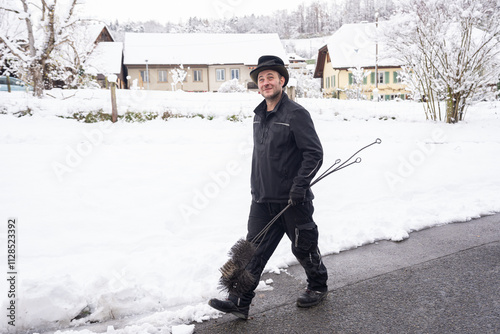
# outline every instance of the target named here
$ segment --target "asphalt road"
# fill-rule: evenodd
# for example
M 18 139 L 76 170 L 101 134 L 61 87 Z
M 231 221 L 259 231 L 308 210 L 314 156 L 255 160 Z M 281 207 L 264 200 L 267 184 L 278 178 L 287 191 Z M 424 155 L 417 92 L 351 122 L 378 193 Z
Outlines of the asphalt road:
M 402 242 L 383 241 L 325 257 L 324 261 L 329 271 L 329 297 L 322 304 L 310 309 L 298 309 L 295 304 L 296 297 L 305 287 L 305 276 L 300 266 L 291 266 L 285 274 L 264 274 L 263 279 L 272 278 L 274 290 L 258 292 L 250 311 L 250 319 L 246 321 L 228 315 L 195 325 L 195 334 L 264 333 L 274 334 L 285 333 L 436 333 L 468 333 L 475 334 L 500 333 L 500 214 L 480 218 L 464 223 L 455 223 L 411 233 L 410 238 Z

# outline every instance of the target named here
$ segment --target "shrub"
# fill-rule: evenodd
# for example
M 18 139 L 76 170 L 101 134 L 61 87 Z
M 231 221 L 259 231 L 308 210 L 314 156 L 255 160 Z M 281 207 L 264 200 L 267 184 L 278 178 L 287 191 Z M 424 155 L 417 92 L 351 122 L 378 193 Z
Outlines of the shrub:
M 233 79 L 228 81 L 227 81 L 222 84 L 218 91 L 220 93 L 230 93 L 241 92 L 245 92 L 247 91 L 246 87 L 242 84 L 239 84 L 238 79 Z

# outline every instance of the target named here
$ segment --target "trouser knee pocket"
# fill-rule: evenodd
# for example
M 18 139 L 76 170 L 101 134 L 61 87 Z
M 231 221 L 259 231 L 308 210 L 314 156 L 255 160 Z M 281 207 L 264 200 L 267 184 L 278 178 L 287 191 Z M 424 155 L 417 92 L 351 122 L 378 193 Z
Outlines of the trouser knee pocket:
M 309 252 L 315 250 L 317 246 L 318 235 L 318 231 L 317 226 L 314 222 L 303 224 L 295 227 L 295 233 L 294 248 L 299 249 L 297 250 Z

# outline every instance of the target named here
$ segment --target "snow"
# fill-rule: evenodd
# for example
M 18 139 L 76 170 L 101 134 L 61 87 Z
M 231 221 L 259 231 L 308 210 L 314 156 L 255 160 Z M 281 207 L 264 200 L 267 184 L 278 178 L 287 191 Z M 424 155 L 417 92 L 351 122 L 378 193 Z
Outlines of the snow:
M 105 90 L 52 91 L 44 99 L 35 99 L 23 92 L 0 93 L 0 204 L 0 218 L 18 217 L 18 330 L 31 333 L 52 331 L 61 334 L 192 332 L 198 323 L 221 315 L 206 304 L 211 297 L 223 297 L 217 288 L 220 267 L 227 259 L 227 250 L 245 234 L 250 202 L 249 178 L 252 143 L 252 110 L 262 99 L 257 93 L 228 94 L 117 90 L 119 114 L 134 111 L 170 112 L 177 117 L 140 123 L 110 122 L 88 124 L 65 118 L 76 112 L 111 111 L 110 92 Z M 320 229 L 320 247 L 323 254 L 333 254 L 383 239 L 398 241 L 410 237 L 410 232 L 434 226 L 463 221 L 500 211 L 500 163 L 499 102 L 483 102 L 470 108 L 464 122 L 452 125 L 426 121 L 421 104 L 407 101 L 394 102 L 342 101 L 331 99 L 298 99 L 312 115 L 325 152 L 324 170 L 337 159 L 346 159 L 361 147 L 381 138 L 383 143 L 371 147 L 361 153 L 362 162 L 335 173 L 315 185 L 315 219 Z M 265 269 L 278 274 L 296 261 L 290 251 L 288 240 L 283 240 Z M 17 112 L 30 108 L 34 116 L 14 117 Z M 91 313 L 88 317 L 72 321 L 85 307 Z M 0 243 L 6 245 L 6 228 L 1 227 Z M 0 333 L 9 330 L 6 321 L 1 320 Z M 272 281 L 261 282 L 262 289 L 271 289 Z M 1 280 L 0 291 L 7 291 L 6 280 Z M 8 302 L 3 298 L 0 307 L 5 310 Z M 0 269 L 6 274 L 5 260 Z M 90 321 L 99 323 L 89 327 Z
M 172 334 L 192 334 L 194 331 L 195 325 L 180 325 L 172 327 Z
M 209 34 L 205 33 L 187 34 L 143 33 L 126 33 L 124 45 L 124 65 L 144 65 L 147 60 L 150 65 L 167 64 L 233 64 L 256 65 L 260 56 L 264 54 L 276 55 L 288 63 L 285 52 L 280 41 L 278 34 Z
M 88 69 L 88 73 L 96 75 L 101 73 L 104 74 L 120 74 L 122 64 L 121 64 L 123 48 L 123 43 L 119 42 L 100 42 L 95 48 L 86 63 Z
M 264 281 L 260 281 L 258 287 L 257 285 L 256 291 L 270 291 L 274 289 L 272 286 L 268 285 L 268 283 Z
M 376 53 L 376 45 L 378 39 L 378 66 L 402 66 L 401 60 L 394 58 L 395 51 L 392 51 L 383 41 L 381 37 L 386 22 L 380 22 L 378 30 L 375 23 L 344 24 L 328 39 L 327 44 L 331 59 L 331 64 L 334 69 L 342 68 L 361 67 L 374 67 L 377 58 Z

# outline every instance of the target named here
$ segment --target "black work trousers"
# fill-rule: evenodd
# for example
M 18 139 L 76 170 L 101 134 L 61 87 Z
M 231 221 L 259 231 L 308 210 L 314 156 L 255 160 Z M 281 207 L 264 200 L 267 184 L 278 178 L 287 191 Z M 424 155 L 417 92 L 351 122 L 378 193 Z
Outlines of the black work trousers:
M 314 210 L 313 203 L 309 201 L 288 208 L 270 228 L 267 233 L 255 241 L 257 248 L 254 256 L 246 268 L 255 277 L 255 283 L 251 290 L 244 293 L 238 297 L 238 305 L 249 305 L 255 295 L 254 291 L 258 284 L 262 273 L 268 261 L 280 242 L 285 233 L 290 240 L 292 252 L 304 269 L 307 277 L 308 288 L 315 291 L 327 292 L 327 281 L 328 277 L 327 270 L 322 261 L 320 252 L 318 248 L 318 229 L 312 217 Z M 287 203 L 262 203 L 252 202 L 249 215 L 247 240 L 252 241 L 274 217 L 286 207 Z

